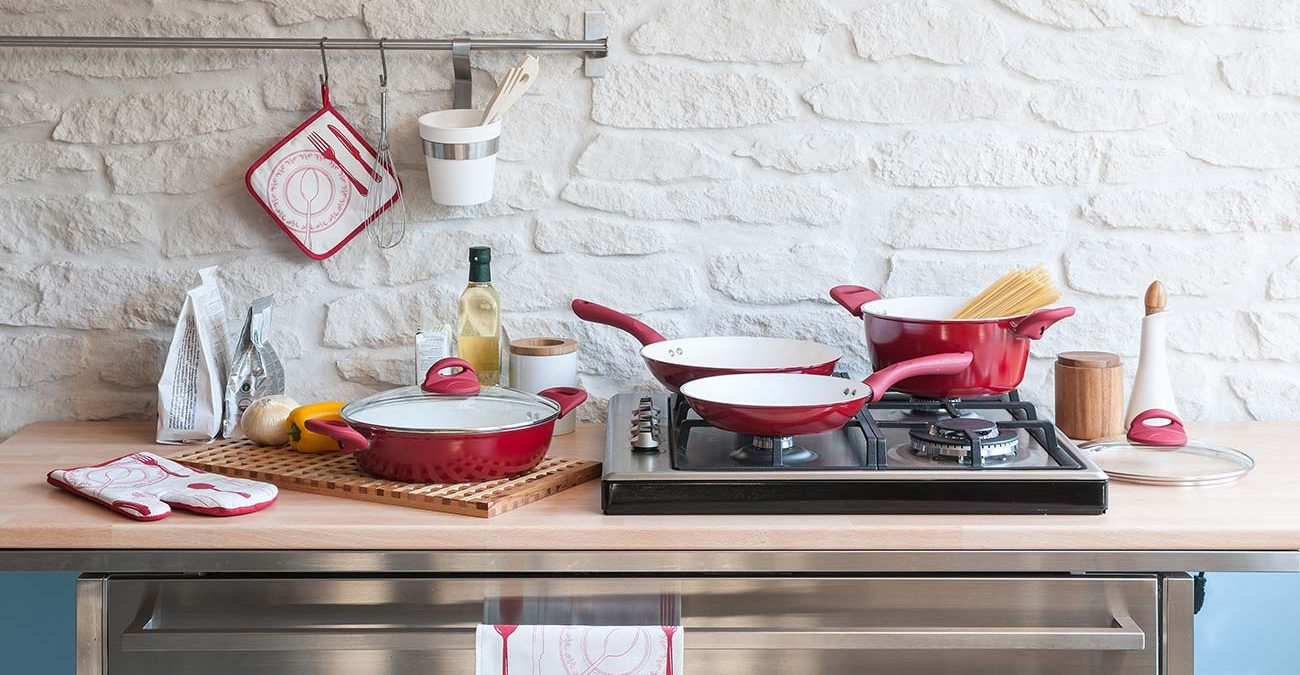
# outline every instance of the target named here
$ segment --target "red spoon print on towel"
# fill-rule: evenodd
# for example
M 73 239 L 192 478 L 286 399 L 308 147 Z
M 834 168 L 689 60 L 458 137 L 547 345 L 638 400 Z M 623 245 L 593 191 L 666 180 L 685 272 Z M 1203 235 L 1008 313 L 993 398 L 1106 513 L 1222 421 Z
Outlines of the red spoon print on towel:
M 303 150 L 284 157 L 270 172 L 267 195 L 269 201 L 268 205 L 283 224 L 311 247 L 313 236 L 322 234 L 337 224 L 352 201 L 354 192 L 347 178 L 336 164 L 326 161 L 318 152 Z

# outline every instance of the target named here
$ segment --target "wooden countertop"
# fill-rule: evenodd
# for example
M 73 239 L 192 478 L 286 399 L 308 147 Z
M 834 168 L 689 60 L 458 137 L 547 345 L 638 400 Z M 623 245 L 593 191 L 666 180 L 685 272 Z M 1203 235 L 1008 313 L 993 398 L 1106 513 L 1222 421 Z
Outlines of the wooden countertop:
M 262 512 L 230 518 L 211 518 L 179 512 L 154 523 L 135 522 L 47 485 L 44 475 L 53 468 L 92 464 L 136 450 L 158 451 L 150 424 L 119 422 L 34 423 L 0 445 L 0 548 L 123 549 L 583 549 L 1032 550 L 1300 550 L 1300 454 L 1291 447 L 1300 434 L 1300 422 L 1203 424 L 1192 426 L 1192 436 L 1242 449 L 1255 457 L 1257 468 L 1236 484 L 1201 488 L 1165 488 L 1112 483 L 1109 512 L 1101 516 L 705 516 L 603 516 L 599 509 L 599 482 L 593 482 L 489 520 L 282 490 L 278 503 Z M 555 440 L 553 455 L 599 458 L 603 448 L 603 426 L 581 425 L 575 434 Z

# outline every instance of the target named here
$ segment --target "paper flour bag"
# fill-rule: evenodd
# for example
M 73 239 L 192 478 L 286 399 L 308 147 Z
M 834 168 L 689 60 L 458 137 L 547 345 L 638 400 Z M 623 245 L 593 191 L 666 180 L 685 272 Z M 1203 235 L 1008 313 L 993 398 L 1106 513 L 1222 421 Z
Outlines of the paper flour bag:
M 199 285 L 188 292 L 175 328 L 162 375 L 158 385 L 158 414 L 156 439 L 158 443 L 204 443 L 212 441 L 221 430 L 228 336 L 226 328 L 224 305 L 215 276 L 216 267 L 199 270 Z

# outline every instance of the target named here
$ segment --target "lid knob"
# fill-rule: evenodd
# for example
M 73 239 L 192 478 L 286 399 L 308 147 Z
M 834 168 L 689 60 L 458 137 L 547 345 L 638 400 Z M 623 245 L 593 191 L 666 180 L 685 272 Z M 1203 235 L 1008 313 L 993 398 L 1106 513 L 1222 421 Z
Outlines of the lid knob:
M 446 357 L 436 362 L 431 366 L 421 387 L 423 391 L 434 394 L 455 395 L 475 395 L 479 393 L 481 385 L 470 363 L 457 357 Z M 460 370 L 451 374 L 443 374 L 439 371 L 458 367 Z

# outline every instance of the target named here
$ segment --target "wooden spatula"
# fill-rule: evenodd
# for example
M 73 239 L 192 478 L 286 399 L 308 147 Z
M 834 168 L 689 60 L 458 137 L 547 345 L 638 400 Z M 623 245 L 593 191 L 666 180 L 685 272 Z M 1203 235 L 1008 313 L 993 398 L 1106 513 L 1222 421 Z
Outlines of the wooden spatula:
M 507 74 L 503 79 L 497 91 L 489 102 L 481 121 L 481 125 L 490 124 L 500 120 L 505 113 L 520 98 L 525 94 L 532 85 L 538 73 L 539 63 L 537 59 L 531 55 L 525 55 Z

